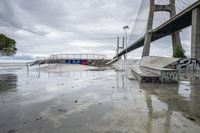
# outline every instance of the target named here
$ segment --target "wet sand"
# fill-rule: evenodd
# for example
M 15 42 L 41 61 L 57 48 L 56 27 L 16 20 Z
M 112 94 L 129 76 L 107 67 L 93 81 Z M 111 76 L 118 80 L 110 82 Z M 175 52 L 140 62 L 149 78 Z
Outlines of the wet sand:
M 182 73 L 182 80 L 177 84 L 143 84 L 131 79 L 121 70 L 110 68 L 97 68 L 77 65 L 73 67 L 64 65 L 56 65 L 27 71 L 25 67 L 13 68 L 0 70 L 0 133 L 189 133 L 200 133 L 200 82 L 199 73 Z

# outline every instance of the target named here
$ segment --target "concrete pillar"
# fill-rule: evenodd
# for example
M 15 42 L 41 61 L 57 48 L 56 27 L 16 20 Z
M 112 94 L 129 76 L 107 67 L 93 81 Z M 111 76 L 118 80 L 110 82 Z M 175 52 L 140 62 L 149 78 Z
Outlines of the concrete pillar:
M 182 48 L 180 36 L 179 32 L 176 32 L 171 34 L 172 38 L 172 45 L 173 51 L 173 55 L 175 55 L 176 51 L 177 46 L 178 47 L 183 50 Z M 175 0 L 170 0 L 170 9 L 171 7 L 170 12 L 170 18 L 171 18 L 176 15 L 176 10 L 175 3 L 176 5 Z
M 151 41 L 152 35 L 152 31 L 151 33 L 153 26 L 154 11 L 155 5 L 155 0 L 150 0 L 150 7 L 148 20 L 147 25 L 146 33 L 145 37 L 144 46 L 143 50 L 142 57 L 147 56 L 149 56 L 150 50 Z
M 197 59 L 199 59 L 200 61 L 200 7 L 199 7 L 195 9 L 194 9 L 192 13 L 192 31 L 191 46 L 191 57 Z

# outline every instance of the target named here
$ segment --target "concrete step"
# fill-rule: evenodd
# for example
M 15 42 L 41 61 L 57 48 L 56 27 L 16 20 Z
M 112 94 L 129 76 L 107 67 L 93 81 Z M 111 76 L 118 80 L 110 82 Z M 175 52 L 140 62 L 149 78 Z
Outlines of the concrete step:
M 151 75 L 149 76 L 154 77 L 152 76 L 151 76 L 152 74 L 152 73 L 158 75 L 159 77 L 160 82 L 162 83 L 166 83 L 177 82 L 179 77 L 178 74 L 179 76 L 178 70 L 173 69 L 169 69 L 165 67 L 175 62 L 178 62 L 176 61 L 180 59 L 172 58 L 161 57 L 151 56 L 145 56 L 147 57 L 143 57 L 139 62 L 139 65 L 138 65 L 140 69 L 140 71 L 148 72 L 151 73 Z M 141 76 L 143 76 L 142 74 Z
M 178 70 L 165 68 L 152 67 L 140 66 L 140 69 L 144 70 L 142 71 L 147 71 L 153 73 L 154 73 L 160 76 L 160 81 L 163 83 L 173 82 L 177 82 L 179 78 L 178 73 L 179 75 Z
M 178 70 L 174 69 L 166 68 L 152 67 L 140 66 L 140 68 L 146 70 L 147 71 L 151 71 L 149 72 L 155 73 L 159 75 L 161 75 L 163 71 L 167 71 L 178 72 Z
M 174 62 L 174 59 L 154 57 L 149 57 L 145 58 L 141 59 L 143 60 L 137 61 L 139 62 L 134 64 L 136 65 L 131 65 L 131 71 L 132 73 L 136 78 L 137 79 L 142 82 L 149 83 L 168 83 L 177 82 L 179 78 L 178 74 L 179 76 L 178 70 L 165 68 L 163 67 L 169 63 Z M 167 63 L 164 62 L 165 59 Z
M 135 66 L 130 68 L 132 73 L 136 79 L 142 82 L 147 83 L 161 83 L 160 75 L 159 75 L 155 73 L 150 72 L 140 68 L 139 66 L 137 67 Z
M 176 62 L 181 59 L 174 58 L 164 57 L 150 56 L 145 56 L 147 57 L 143 57 L 140 61 L 140 66 L 145 66 L 143 67 L 147 66 L 145 67 L 151 67 L 164 68 L 169 65 L 174 63 L 175 62 Z

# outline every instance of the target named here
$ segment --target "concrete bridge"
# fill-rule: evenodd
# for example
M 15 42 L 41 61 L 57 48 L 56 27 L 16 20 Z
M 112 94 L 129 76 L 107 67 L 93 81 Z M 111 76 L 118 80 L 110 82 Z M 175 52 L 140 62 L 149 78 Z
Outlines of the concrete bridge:
M 119 54 L 114 57 L 114 59 L 122 56 L 127 53 L 125 52 L 130 52 L 143 46 L 144 46 L 143 56 L 149 56 L 150 50 L 150 43 L 160 39 L 166 36 L 171 35 L 180 31 L 181 30 L 190 26 L 192 26 L 192 30 L 191 53 L 191 57 L 193 58 L 200 59 L 200 2 L 199 0 L 178 14 L 170 17 L 172 18 L 170 19 L 155 29 L 152 29 L 153 21 L 153 12 L 164 11 L 168 9 L 163 10 L 164 6 L 163 6 L 161 10 L 158 6 L 154 4 L 154 0 L 150 0 L 150 15 L 148 21 L 147 30 L 145 35 L 125 49 L 120 52 Z M 178 34 L 178 37 L 176 36 L 173 40 L 179 40 L 180 38 Z M 178 41 L 174 41 L 173 47 L 174 46 L 175 46 L 177 42 Z M 173 52 L 176 51 L 174 47 Z M 174 1 L 176 0 L 171 0 Z
M 176 15 L 176 0 L 169 0 L 169 4 L 156 4 L 155 0 L 149 0 L 150 3 L 149 8 L 149 13 L 148 20 L 146 28 L 146 32 L 144 36 L 139 39 L 118 53 L 119 49 L 124 48 L 124 37 L 123 40 L 123 47 L 119 47 L 119 39 L 118 37 L 117 50 L 117 54 L 110 63 L 114 63 L 124 55 L 134 50 L 144 46 L 142 54 L 142 58 L 139 63 L 133 64 L 127 64 L 131 69 L 133 74 L 136 78 L 142 82 L 177 82 L 179 76 L 178 69 L 191 68 L 194 70 L 200 70 L 200 66 L 199 62 L 200 58 L 200 0 L 198 0 Z M 191 53 L 191 59 L 178 59 L 174 58 L 154 57 L 149 56 L 150 53 L 151 43 L 164 37 L 170 35 L 172 36 L 172 41 L 173 55 L 175 55 L 177 47 L 183 52 L 183 50 L 179 33 L 182 29 L 189 27 L 192 26 Z M 154 12 L 169 12 L 170 19 L 159 26 L 153 30 Z M 162 1 L 158 0 L 156 1 Z

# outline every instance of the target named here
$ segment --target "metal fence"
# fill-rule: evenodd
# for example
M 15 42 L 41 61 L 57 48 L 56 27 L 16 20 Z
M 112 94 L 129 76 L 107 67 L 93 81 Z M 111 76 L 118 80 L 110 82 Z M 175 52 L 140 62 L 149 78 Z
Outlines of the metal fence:
M 107 56 L 106 55 L 98 54 L 54 54 L 56 55 L 51 55 L 48 57 L 36 57 L 36 59 L 37 61 L 42 60 L 60 60 L 58 59 L 65 60 L 98 60 L 107 59 Z

